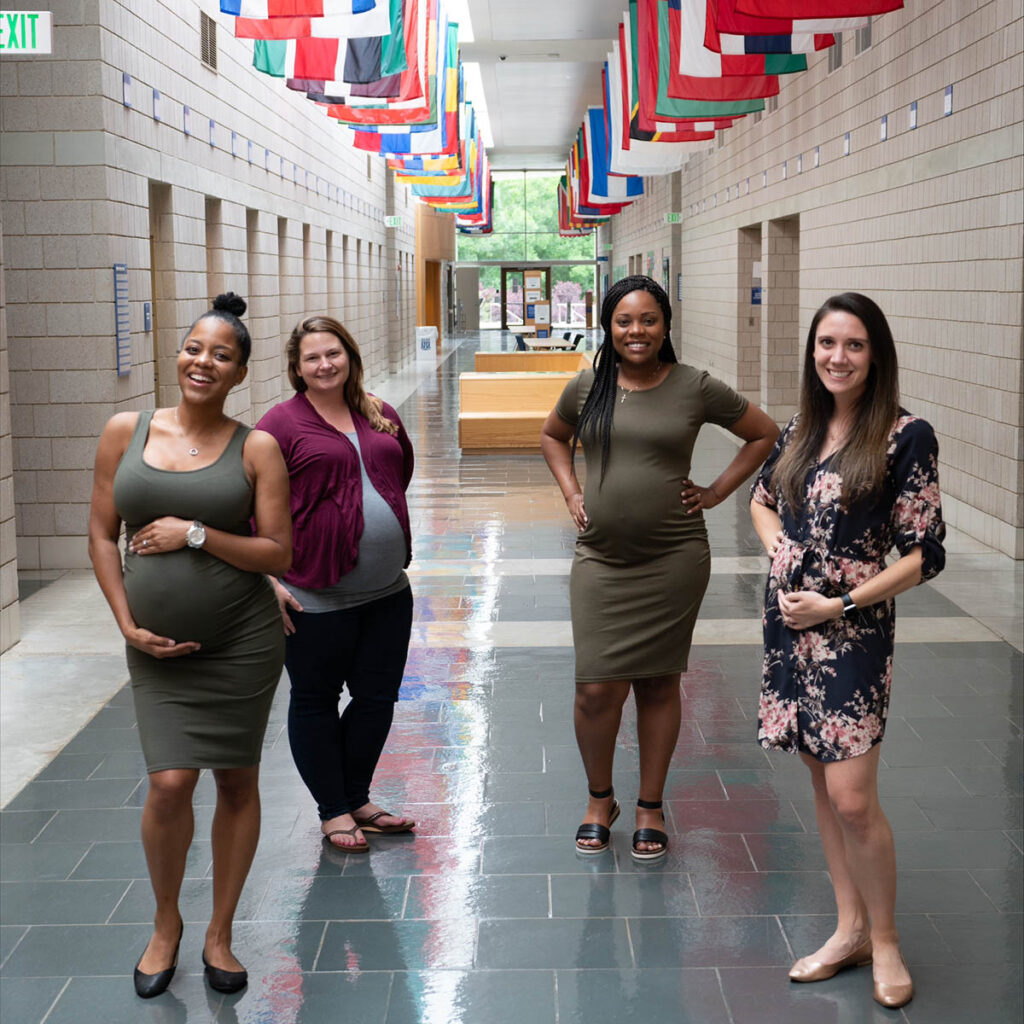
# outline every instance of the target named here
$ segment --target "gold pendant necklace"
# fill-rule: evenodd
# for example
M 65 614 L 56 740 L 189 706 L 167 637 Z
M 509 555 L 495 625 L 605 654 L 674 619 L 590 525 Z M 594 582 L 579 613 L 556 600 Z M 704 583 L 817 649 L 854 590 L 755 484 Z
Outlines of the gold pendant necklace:
M 643 390 L 645 385 L 655 378 L 660 371 L 661 365 L 659 361 L 653 371 L 649 374 L 647 378 L 640 383 L 632 387 L 628 387 L 620 383 L 618 386 L 622 392 L 620 399 L 620 404 L 624 403 L 627 396 L 635 391 Z

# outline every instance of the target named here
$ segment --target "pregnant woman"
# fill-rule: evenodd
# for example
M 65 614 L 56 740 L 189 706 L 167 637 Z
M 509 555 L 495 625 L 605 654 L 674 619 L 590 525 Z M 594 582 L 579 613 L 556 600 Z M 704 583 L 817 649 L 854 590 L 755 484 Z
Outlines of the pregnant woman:
M 569 585 L 576 666 L 575 729 L 590 789 L 590 802 L 575 841 L 579 854 L 595 854 L 609 847 L 609 827 L 620 811 L 611 786 L 614 751 L 624 703 L 631 689 L 637 706 L 640 784 L 632 857 L 643 862 L 664 857 L 668 847 L 661 808 L 664 783 L 681 724 L 680 675 L 686 669 L 691 636 L 710 573 L 710 553 L 702 510 L 715 507 L 755 471 L 770 451 L 778 432 L 770 417 L 706 372 L 678 363 L 670 340 L 671 308 L 666 292 L 649 277 L 632 275 L 614 284 L 604 301 L 600 318 L 605 335 L 593 365 L 568 384 L 542 429 L 542 450 L 579 532 Z M 711 486 L 703 488 L 690 480 L 691 457 L 699 430 L 708 421 L 727 428 L 745 443 Z M 586 490 L 582 490 L 573 467 L 574 447 L 582 439 L 586 461 Z
M 897 869 L 892 831 L 878 798 L 878 768 L 891 688 L 895 622 L 894 597 L 943 570 L 945 559 L 935 436 L 930 424 L 900 409 L 896 349 L 885 315 L 871 299 L 856 292 L 830 297 L 813 318 L 805 346 L 799 414 L 787 426 L 754 486 L 750 508 L 754 526 L 772 561 L 765 597 L 763 674 L 758 735 L 762 747 L 799 753 L 811 773 L 817 822 L 835 894 L 838 918 L 835 932 L 818 950 L 794 963 L 789 978 L 804 983 L 828 980 L 841 970 L 873 963 L 874 999 L 887 1008 L 900 1008 L 913 998 L 913 983 L 901 952 L 895 921 Z M 894 548 L 900 556 L 888 567 L 885 559 Z
M 247 984 L 247 974 L 231 950 L 233 916 L 259 839 L 258 765 L 270 707 L 283 666 L 284 646 L 276 600 L 265 573 L 284 573 L 292 561 L 287 473 L 276 441 L 223 415 L 229 390 L 244 380 L 252 341 L 240 318 L 246 302 L 229 292 L 193 324 L 176 360 L 181 399 L 176 407 L 116 414 L 106 425 L 97 451 L 90 521 L 90 553 L 96 576 L 125 640 L 133 698 L 150 783 L 142 816 L 142 839 L 156 904 L 154 933 L 134 968 L 136 994 L 146 999 L 163 993 L 174 975 L 184 925 L 177 902 L 194 827 L 192 797 L 201 768 L 211 769 L 218 789 L 212 828 L 213 913 L 206 931 L 202 961 L 211 988 L 232 993 Z M 117 541 L 124 523 L 127 547 L 123 565 Z

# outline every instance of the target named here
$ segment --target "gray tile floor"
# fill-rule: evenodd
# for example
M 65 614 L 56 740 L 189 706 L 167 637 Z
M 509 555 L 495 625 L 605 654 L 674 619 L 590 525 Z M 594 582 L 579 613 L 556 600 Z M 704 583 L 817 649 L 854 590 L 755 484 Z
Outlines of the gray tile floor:
M 897 645 L 894 695 L 879 784 L 895 830 L 900 868 L 899 924 L 919 994 L 903 1011 L 885 1011 L 871 1001 L 869 971 L 854 971 L 817 985 L 791 985 L 787 965 L 829 934 L 833 908 L 805 771 L 795 759 L 765 755 L 753 741 L 760 649 L 729 636 L 725 623 L 758 619 L 763 578 L 757 561 L 746 572 L 715 572 L 701 616 L 723 642 L 696 645 L 684 686 L 684 722 L 666 793 L 670 854 L 652 866 L 629 858 L 630 814 L 624 814 L 607 855 L 579 859 L 571 843 L 586 793 L 571 726 L 571 649 L 564 640 L 572 530 L 539 457 L 461 457 L 455 447 L 456 373 L 469 365 L 477 339 L 469 340 L 399 408 L 420 453 L 411 499 L 415 536 L 416 635 L 394 729 L 377 777 L 375 800 L 419 819 L 416 836 L 375 837 L 369 858 L 351 858 L 322 848 L 313 807 L 293 768 L 284 731 L 286 687 L 275 702 L 263 763 L 264 834 L 239 912 L 235 944 L 253 979 L 246 992 L 222 998 L 205 987 L 198 957 L 211 897 L 209 829 L 214 791 L 205 776 L 197 792 L 197 825 L 182 900 L 186 926 L 179 969 L 168 993 L 145 1005 L 132 994 L 131 968 L 148 939 L 152 906 L 138 832 L 145 782 L 129 691 L 122 687 L 0 814 L 0 1016 L 6 1024 L 115 1024 L 126 1021 L 286 1024 L 526 1024 L 653 1021 L 733 1022 L 1018 1022 L 1022 1014 L 1022 656 L 956 603 L 956 591 L 927 584 L 900 598 L 900 620 L 915 639 Z M 710 515 L 713 553 L 722 560 L 759 555 L 741 498 Z M 626 808 L 637 788 L 635 721 L 627 713 L 621 736 L 615 787 Z M 708 477 L 732 453 L 728 440 L 709 430 L 701 439 L 695 477 Z

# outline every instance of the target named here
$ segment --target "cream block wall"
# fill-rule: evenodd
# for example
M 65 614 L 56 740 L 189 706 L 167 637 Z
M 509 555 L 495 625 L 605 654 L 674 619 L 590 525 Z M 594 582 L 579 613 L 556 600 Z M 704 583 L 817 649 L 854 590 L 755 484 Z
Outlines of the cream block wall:
M 2 227 L 0 227 L 0 652 L 6 650 L 20 639 L 20 620 L 18 598 L 14 480 L 12 456 L 8 351 L 6 320 L 6 297 L 4 287 L 4 251 Z
M 251 68 L 253 43 L 234 39 L 231 18 L 221 17 L 215 0 L 141 0 L 133 5 L 54 0 L 54 55 L 3 59 L 0 68 L 7 344 L 10 360 L 10 457 L 0 471 L 0 526 L 7 560 L 16 514 L 18 567 L 29 569 L 86 566 L 85 534 L 92 460 L 97 437 L 112 412 L 176 401 L 175 353 L 188 328 L 218 291 L 235 290 L 250 302 L 246 318 L 254 343 L 248 379 L 229 399 L 228 412 L 249 423 L 290 392 L 284 374 L 283 342 L 302 314 L 333 309 L 362 346 L 369 386 L 415 359 L 414 237 L 411 210 L 402 229 L 384 230 L 383 216 L 409 200 L 381 160 L 355 150 L 348 134 L 309 101 Z M 128 265 L 132 367 L 123 377 L 115 373 L 113 263 Z M 200 11 L 211 15 L 218 24 L 218 72 L 210 71 L 199 59 Z M 399 259 L 410 269 L 399 308 L 394 307 Z M 3 599 L 6 603 L 15 561 L 1 562 Z M 143 327 L 143 304 L 152 303 L 155 331 Z M 130 108 L 123 103 L 123 74 L 130 75 Z
M 904 405 L 931 422 L 939 435 L 942 482 L 949 520 L 967 533 L 1016 557 L 1024 557 L 1024 422 L 1022 418 L 1022 281 L 1024 277 L 1024 130 L 1024 22 L 1019 2 L 996 0 L 967 4 L 922 0 L 873 20 L 871 47 L 856 55 L 852 32 L 844 37 L 843 66 L 829 74 L 827 52 L 810 56 L 808 72 L 782 77 L 777 110 L 745 118 L 723 134 L 721 145 L 692 158 L 680 174 L 683 299 L 677 341 L 686 360 L 705 366 L 764 405 L 780 422 L 790 415 L 796 399 L 798 354 L 814 311 L 829 294 L 852 289 L 872 296 L 887 314 L 897 340 Z M 653 193 L 614 219 L 604 235 L 614 246 L 611 263 L 620 268 L 631 254 L 659 244 L 664 234 L 664 193 Z M 751 248 L 761 238 L 763 306 L 749 304 Z M 952 114 L 944 116 L 944 92 L 952 85 Z M 760 333 L 760 351 L 753 355 L 751 331 Z M 910 128 L 910 107 L 917 102 L 917 128 Z M 779 230 L 788 225 L 796 230 L 788 242 Z

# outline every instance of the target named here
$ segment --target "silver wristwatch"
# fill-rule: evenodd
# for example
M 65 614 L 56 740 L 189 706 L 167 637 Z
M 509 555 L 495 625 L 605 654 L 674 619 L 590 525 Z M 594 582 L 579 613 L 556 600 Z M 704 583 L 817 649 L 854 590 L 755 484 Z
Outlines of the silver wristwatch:
M 204 525 L 199 520 L 195 520 L 186 532 L 186 540 L 189 547 L 197 549 L 202 548 L 206 540 L 206 531 Z

